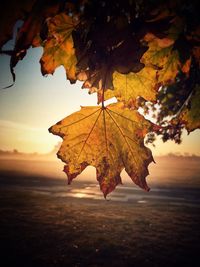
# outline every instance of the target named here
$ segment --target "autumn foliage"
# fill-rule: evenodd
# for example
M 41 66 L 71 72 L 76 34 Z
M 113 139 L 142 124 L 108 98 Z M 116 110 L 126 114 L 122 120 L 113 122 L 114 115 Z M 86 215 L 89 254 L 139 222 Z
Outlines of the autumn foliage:
M 23 59 L 29 47 L 43 47 L 43 53 L 40 60 L 42 75 L 53 74 L 57 67 L 61 66 L 65 68 L 67 78 L 72 84 L 78 80 L 83 82 L 83 88 L 87 88 L 90 93 L 96 93 L 99 106 L 95 107 L 84 107 L 79 111 L 69 116 L 50 128 L 50 132 L 63 137 L 63 142 L 57 155 L 66 163 L 64 170 L 67 174 L 69 183 L 89 165 L 95 166 L 97 173 L 97 179 L 105 196 L 113 190 L 121 181 L 120 173 L 124 168 L 134 182 L 147 191 L 148 189 L 145 179 L 148 174 L 148 166 L 153 160 L 151 152 L 144 144 L 144 139 L 146 135 L 149 142 L 153 142 L 156 135 L 161 135 L 164 142 L 171 139 L 180 144 L 182 130 L 186 128 L 190 132 L 200 127 L 200 113 L 199 109 L 200 97 L 200 44 L 199 1 L 174 0 L 170 1 L 121 0 L 111 1 L 80 0 L 76 1 L 50 0 L 25 1 L 21 0 L 7 2 L 2 13 L 0 44 L 1 52 L 7 54 L 11 57 L 10 66 L 14 82 L 15 74 L 14 69 L 19 60 Z M 18 30 L 13 51 L 7 51 L 3 45 L 11 38 L 14 25 L 17 20 L 23 20 L 23 24 Z M 143 114 L 151 113 L 156 123 L 149 122 L 138 112 L 139 107 Z M 114 96 L 117 100 L 116 104 L 105 106 L 104 102 Z M 11 5 L 14 12 L 10 13 Z

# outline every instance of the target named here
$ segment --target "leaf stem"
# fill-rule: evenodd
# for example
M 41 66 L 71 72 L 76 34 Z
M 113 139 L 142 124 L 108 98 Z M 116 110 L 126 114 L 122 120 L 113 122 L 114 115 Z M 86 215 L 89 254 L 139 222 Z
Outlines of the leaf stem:
M 182 105 L 176 114 L 175 117 L 176 118 L 179 116 L 182 111 L 184 107 L 188 105 L 189 101 L 191 98 L 194 92 L 194 90 L 192 90 Z
M 102 104 L 102 109 L 104 110 L 105 109 L 104 100 L 105 102 L 104 98 L 105 86 L 104 87 L 105 83 L 105 81 L 102 87 L 102 102 L 101 100 Z

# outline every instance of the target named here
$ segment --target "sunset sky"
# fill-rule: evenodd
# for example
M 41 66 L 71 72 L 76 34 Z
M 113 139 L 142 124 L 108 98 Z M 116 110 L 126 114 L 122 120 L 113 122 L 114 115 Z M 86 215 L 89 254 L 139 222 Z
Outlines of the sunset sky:
M 96 105 L 96 94 L 88 95 L 87 90 L 81 90 L 81 83 L 77 83 L 72 86 L 66 79 L 63 67 L 58 68 L 53 76 L 43 77 L 40 71 L 39 59 L 43 49 L 35 48 L 29 50 L 27 55 L 23 61 L 18 63 L 16 70 L 16 81 L 14 86 L 5 90 L 0 90 L 0 149 L 7 150 L 11 150 L 16 149 L 25 152 L 33 152 L 46 153 L 52 150 L 55 145 L 62 140 L 58 137 L 54 136 L 47 131 L 49 127 L 68 115 L 80 109 L 80 106 Z M 200 155 L 200 130 L 197 130 L 188 136 L 185 131 L 182 144 L 178 145 L 171 141 L 164 144 L 159 140 L 155 142 L 156 148 L 150 147 L 155 155 L 161 155 L 169 153 L 186 153 Z M 0 55 L 0 88 L 4 87 L 12 83 L 11 75 L 9 69 L 9 56 Z

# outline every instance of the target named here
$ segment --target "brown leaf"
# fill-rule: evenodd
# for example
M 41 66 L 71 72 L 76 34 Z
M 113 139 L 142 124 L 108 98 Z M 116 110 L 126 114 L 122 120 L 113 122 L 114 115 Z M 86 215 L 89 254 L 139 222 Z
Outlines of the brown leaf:
M 12 70 L 15 67 L 19 60 L 22 60 L 26 54 L 26 50 L 31 46 L 35 37 L 39 34 L 40 34 L 42 27 L 46 19 L 47 18 L 53 16 L 58 12 L 60 4 L 60 1 L 58 0 L 52 2 L 51 0 L 39 0 L 34 2 L 34 4 L 30 12 L 24 22 L 22 26 L 19 30 L 17 34 L 15 46 L 11 59 L 11 66 Z
M 40 61 L 41 65 L 41 70 L 43 75 L 48 74 L 53 74 L 56 68 L 62 65 L 66 69 L 67 78 L 73 83 L 76 79 L 76 64 L 77 60 L 76 59 L 74 47 L 71 33 L 74 29 L 76 24 L 72 18 L 63 13 L 61 13 L 48 21 L 48 26 L 49 32 L 48 39 L 43 43 L 44 51 Z

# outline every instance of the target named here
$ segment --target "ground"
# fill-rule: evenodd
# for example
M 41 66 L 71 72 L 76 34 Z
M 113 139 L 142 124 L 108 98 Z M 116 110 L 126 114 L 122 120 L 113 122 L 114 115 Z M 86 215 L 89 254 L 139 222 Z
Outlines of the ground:
M 151 194 L 127 187 L 118 189 L 115 194 L 106 200 L 101 197 L 96 198 L 91 196 L 96 194 L 96 185 L 90 182 L 77 182 L 68 188 L 65 180 L 25 174 L 21 172 L 0 170 L 0 246 L 2 266 L 51 267 L 51 266 L 68 267 L 98 267 L 102 266 L 129 267 L 163 267 L 184 266 L 191 267 L 200 266 L 199 254 L 200 248 L 200 233 L 199 229 L 200 221 L 200 215 L 199 188 L 188 187 L 179 189 L 166 187 L 152 189 Z M 88 192 L 83 198 L 73 197 L 79 192 Z M 130 192 L 136 197 L 129 198 Z

